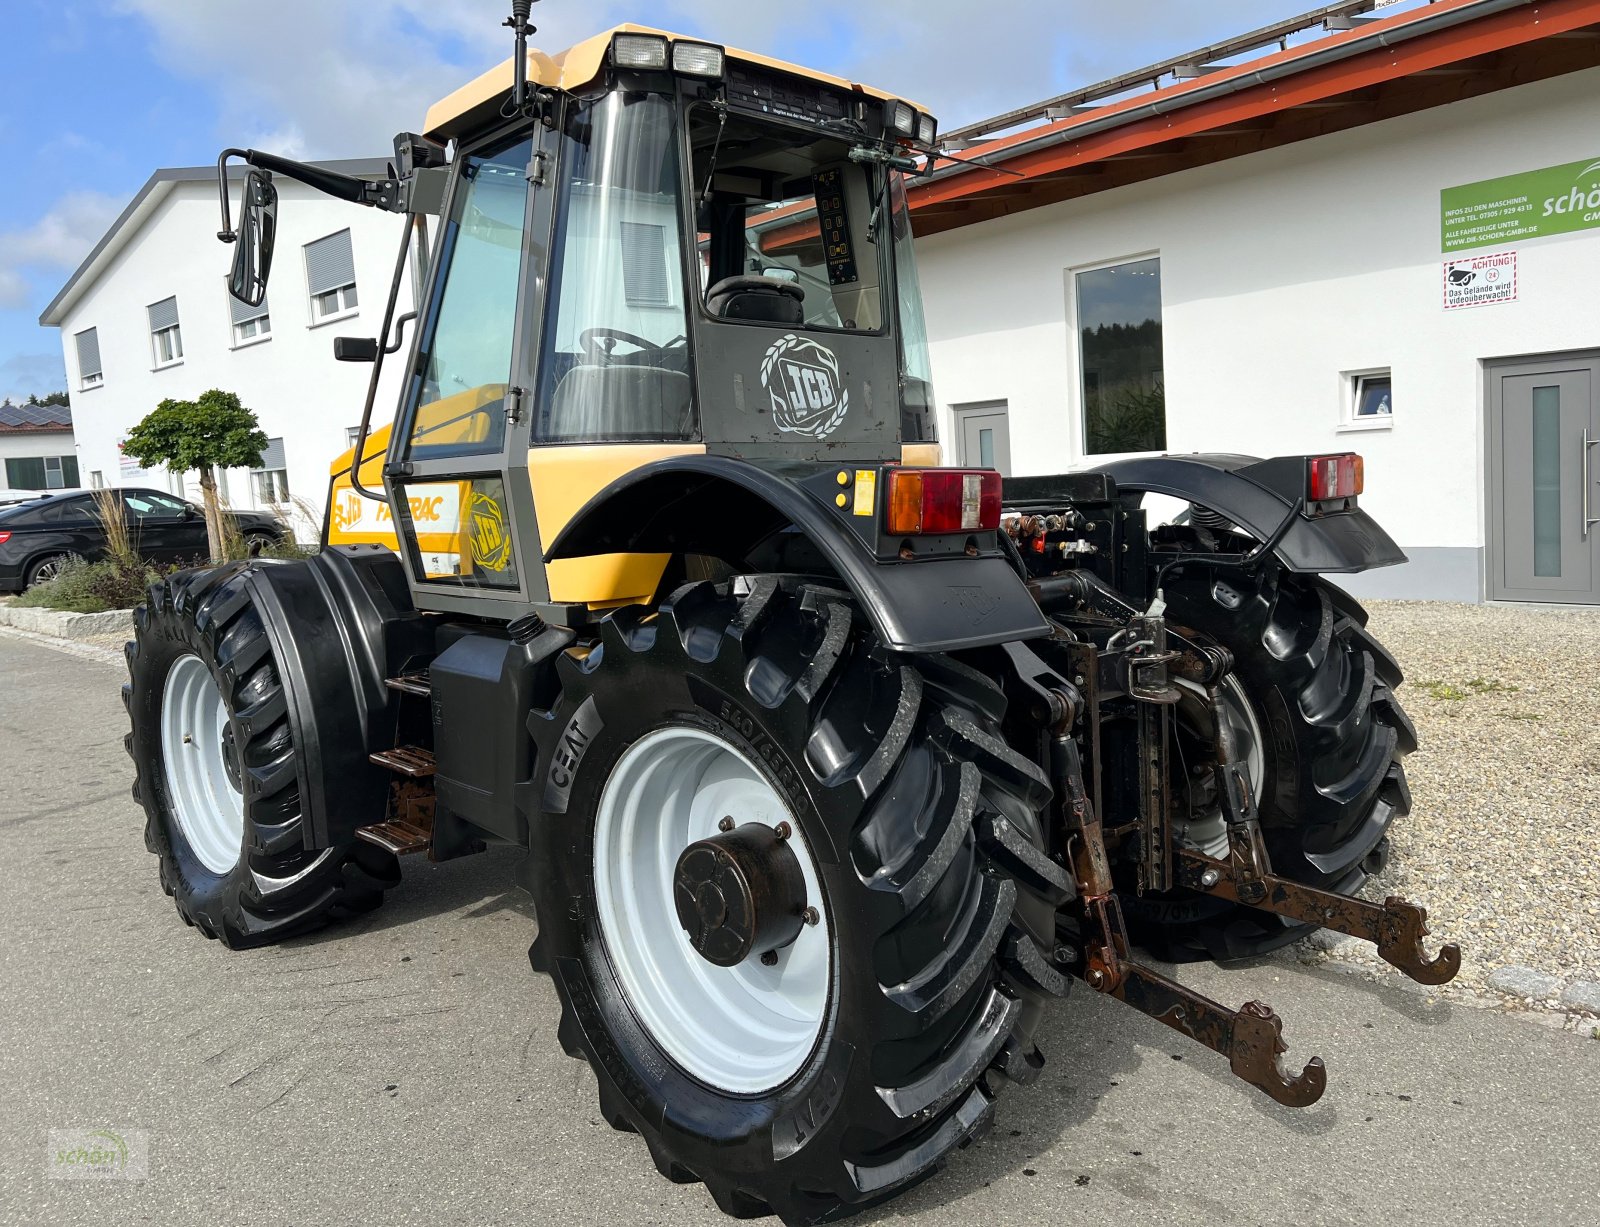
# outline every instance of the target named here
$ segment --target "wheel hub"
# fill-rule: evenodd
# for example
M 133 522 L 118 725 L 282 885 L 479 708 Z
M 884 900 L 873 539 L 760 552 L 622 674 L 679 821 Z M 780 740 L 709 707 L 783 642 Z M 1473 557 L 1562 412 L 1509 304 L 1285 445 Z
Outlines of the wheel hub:
M 734 967 L 756 952 L 767 953 L 792 944 L 804 926 L 805 884 L 800 864 L 781 829 L 757 823 L 747 823 L 689 845 L 679 857 L 672 877 L 676 914 L 695 951 L 715 966 Z

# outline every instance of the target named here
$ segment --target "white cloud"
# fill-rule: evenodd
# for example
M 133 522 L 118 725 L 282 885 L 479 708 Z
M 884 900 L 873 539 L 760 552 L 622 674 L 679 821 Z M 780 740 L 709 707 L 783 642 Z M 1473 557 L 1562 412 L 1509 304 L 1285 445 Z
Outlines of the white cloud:
M 1237 34 L 1298 11 L 1302 0 L 1238 0 L 1224 7 L 1180 0 L 1122 0 L 1110 6 L 1088 0 L 959 0 L 879 0 L 821 18 L 814 8 L 758 0 L 659 0 L 644 14 L 637 0 L 552 1 L 534 6 L 535 44 L 553 52 L 623 20 L 637 20 L 792 59 L 907 95 L 933 108 L 947 126 L 994 114 Z M 115 0 L 117 7 L 148 22 L 160 58 L 171 73 L 213 85 L 222 101 L 217 118 L 219 140 L 238 144 L 247 133 L 287 135 L 302 157 L 374 156 L 386 151 L 394 132 L 419 125 L 426 106 L 510 53 L 511 36 L 500 24 L 510 7 L 507 0 L 363 0 L 362 4 L 306 0 L 274 0 L 269 21 L 216 0 Z M 818 30 L 837 31 L 833 46 L 817 48 Z
M 0 310 L 27 307 L 34 290 L 28 275 L 31 270 L 57 274 L 62 270 L 74 268 L 96 243 L 126 202 L 99 192 L 72 192 L 58 199 L 51 208 L 30 226 L 0 234 Z
M 67 384 L 62 354 L 59 349 L 52 353 L 17 354 L 0 361 L 0 397 L 9 396 L 14 402 L 21 403 L 30 394 L 44 394 L 65 389 Z
M 0 235 L 0 272 L 21 267 L 74 268 L 99 238 L 127 202 L 120 198 L 93 191 L 68 193 L 59 199 L 52 208 L 29 227 Z

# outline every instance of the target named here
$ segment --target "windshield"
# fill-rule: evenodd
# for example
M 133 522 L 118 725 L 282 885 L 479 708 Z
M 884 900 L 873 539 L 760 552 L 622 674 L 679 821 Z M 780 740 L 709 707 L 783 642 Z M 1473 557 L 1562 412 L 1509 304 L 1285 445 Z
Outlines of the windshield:
M 702 290 L 709 313 L 722 318 L 778 326 L 877 332 L 886 325 L 880 291 L 885 262 L 878 241 L 883 224 L 881 167 L 850 157 L 865 152 L 854 138 L 728 112 L 726 108 L 705 104 L 690 109 L 691 183 L 696 192 Z

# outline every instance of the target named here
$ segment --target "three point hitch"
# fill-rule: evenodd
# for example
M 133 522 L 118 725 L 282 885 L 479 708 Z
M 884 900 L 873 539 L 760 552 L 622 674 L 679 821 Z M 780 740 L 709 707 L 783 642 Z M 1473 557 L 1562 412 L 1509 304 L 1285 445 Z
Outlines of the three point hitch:
M 1460 969 L 1460 948 L 1448 943 L 1431 959 L 1424 950 L 1425 910 L 1394 896 L 1380 904 L 1295 883 L 1275 874 L 1260 829 L 1254 796 L 1224 711 L 1221 685 L 1233 667 L 1230 653 L 1218 646 L 1189 644 L 1181 635 L 1169 636 L 1159 599 L 1149 611 L 1131 616 L 1103 650 L 1085 642 L 1071 645 L 1074 681 L 1034 672 L 1035 709 L 1049 729 L 1051 771 L 1066 848 L 1077 884 L 1076 914 L 1079 948 L 1075 970 L 1088 986 L 1132 1006 L 1227 1058 L 1234 1074 L 1288 1107 L 1316 1103 L 1327 1085 L 1322 1059 L 1314 1056 L 1297 1072 L 1282 1069 L 1282 1021 L 1269 1006 L 1254 1000 L 1233 1011 L 1134 960 L 1113 879 L 1107 832 L 1085 787 L 1074 729 L 1083 715 L 1092 737 L 1100 703 L 1110 697 L 1133 699 L 1139 718 L 1141 811 L 1137 822 L 1112 833 L 1135 850 L 1139 893 L 1181 887 L 1371 941 L 1383 959 L 1419 983 L 1437 985 L 1450 981 Z M 1204 690 L 1215 732 L 1215 768 L 1228 852 L 1222 859 L 1176 844 L 1172 828 L 1168 776 L 1169 711 L 1180 700 L 1174 677 Z

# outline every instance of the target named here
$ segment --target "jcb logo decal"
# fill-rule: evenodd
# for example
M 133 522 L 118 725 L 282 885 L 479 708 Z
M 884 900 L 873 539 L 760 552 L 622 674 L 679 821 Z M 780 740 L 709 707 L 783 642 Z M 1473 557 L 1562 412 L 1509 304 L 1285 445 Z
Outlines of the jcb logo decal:
M 837 357 L 833 352 L 815 341 L 787 333 L 768 349 L 761 365 L 761 380 L 769 395 L 775 423 L 779 430 L 817 439 L 828 437 L 843 423 L 849 408 L 849 390 L 841 387 Z

